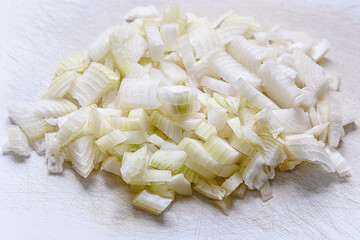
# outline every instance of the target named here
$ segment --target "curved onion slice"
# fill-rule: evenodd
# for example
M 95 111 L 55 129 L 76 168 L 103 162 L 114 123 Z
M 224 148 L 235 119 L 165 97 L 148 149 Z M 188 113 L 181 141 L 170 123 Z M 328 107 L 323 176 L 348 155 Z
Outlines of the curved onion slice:
M 77 100 L 81 106 L 86 106 L 99 101 L 102 95 L 106 93 L 118 83 L 120 78 L 118 74 L 114 72 L 109 68 L 101 64 L 93 62 L 87 69 L 81 77 L 76 81 L 74 86 L 71 92 L 72 96 Z
M 160 111 L 154 111 L 151 115 L 150 119 L 151 123 L 155 126 L 170 138 L 176 142 L 180 142 L 182 138 L 182 131 L 180 127 L 176 126 L 177 125 L 168 118 L 163 115 L 162 115 Z
M 63 97 L 70 91 L 73 86 L 73 85 L 77 80 L 79 78 L 80 74 L 75 71 L 65 71 L 54 78 L 48 88 L 48 95 L 51 97 L 55 98 L 59 98 Z
M 205 142 L 204 147 L 204 149 L 216 160 L 220 163 L 223 164 L 228 164 L 235 163 L 240 159 L 241 155 L 239 152 L 234 149 L 231 145 L 221 138 L 217 136 L 212 136 Z
M 330 159 L 328 155 L 324 149 L 322 144 L 318 141 L 310 134 L 301 134 L 297 135 L 290 135 L 286 136 L 286 148 L 292 158 L 321 164 L 325 169 L 326 171 L 331 172 L 335 172 L 336 169 L 334 163 Z
M 57 152 L 60 148 L 68 143 L 76 137 L 84 126 L 86 125 L 92 106 L 88 106 L 90 107 L 82 108 L 77 111 L 60 127 L 59 131 L 55 133 L 54 139 L 51 143 L 49 147 L 49 151 L 51 155 Z
M 161 149 L 152 154 L 149 165 L 157 169 L 164 170 L 169 170 L 173 172 L 174 172 L 181 168 L 183 165 L 187 156 L 185 152 L 180 149 L 170 150 L 163 150 Z
M 95 142 L 96 144 L 100 149 L 100 150 L 104 152 L 105 151 L 108 149 L 125 141 L 128 139 L 126 135 L 118 129 L 117 129 L 113 131 L 100 138 Z
M 218 162 L 213 158 L 210 155 L 204 148 L 200 142 L 193 139 L 186 138 L 185 137 L 179 145 L 179 147 L 183 149 L 189 156 L 190 158 L 195 159 L 202 166 L 206 168 L 214 174 L 218 176 L 227 177 L 234 173 L 238 168 L 239 167 L 235 164 L 227 164 L 223 165 Z
M 98 61 L 102 59 L 108 53 L 110 49 L 109 42 L 109 38 L 113 31 L 114 31 L 115 27 L 111 27 L 100 34 L 90 45 L 88 49 L 88 53 L 92 60 L 94 61 Z
M 219 50 L 215 52 L 210 58 L 210 64 L 214 71 L 221 77 L 226 81 L 230 83 L 236 83 L 240 77 L 242 79 L 255 88 L 259 87 L 261 83 L 261 79 L 259 77 L 252 73 L 240 64 L 232 57 L 224 51 Z
M 110 49 L 116 66 L 120 72 L 122 76 L 126 75 L 131 65 L 138 62 L 143 55 L 147 47 L 147 43 L 145 39 L 141 36 L 136 33 L 135 29 L 130 26 L 130 25 L 126 23 L 122 23 L 118 28 L 116 28 L 110 36 Z
M 262 84 L 264 92 L 273 99 L 275 103 L 279 106 L 283 108 L 288 108 L 293 107 L 296 98 L 301 92 L 300 90 L 290 78 L 284 73 L 276 62 L 276 61 L 271 59 L 264 62 L 264 63 L 261 67 L 260 72 L 263 77 L 263 84 Z
M 321 67 L 308 56 L 299 50 L 294 51 L 295 59 L 294 67 L 298 74 L 297 81 L 298 79 L 298 85 L 302 86 L 307 86 L 313 90 L 318 96 L 327 89 L 329 83 L 324 72 L 323 68 Z
M 35 108 L 37 112 L 39 112 L 41 116 L 45 118 L 49 118 L 54 117 L 54 118 L 62 116 L 75 111 L 78 110 L 75 104 L 65 99 L 48 99 L 44 100 L 37 101 L 34 107 Z
M 177 47 L 178 43 L 177 41 L 179 34 L 179 24 L 177 23 L 167 23 L 169 24 L 165 24 L 161 25 L 160 31 L 162 38 L 164 42 L 164 51 L 175 51 Z
M 56 74 L 59 75 L 67 71 L 75 71 L 81 73 L 87 68 L 90 63 L 83 54 L 78 54 L 71 56 L 61 61 L 56 68 Z
M 227 45 L 227 50 L 231 56 L 235 58 L 236 60 L 250 71 L 256 74 L 261 64 L 266 57 L 267 57 L 265 53 L 262 49 L 262 48 L 249 42 L 246 38 L 245 38 L 241 36 L 235 38 Z

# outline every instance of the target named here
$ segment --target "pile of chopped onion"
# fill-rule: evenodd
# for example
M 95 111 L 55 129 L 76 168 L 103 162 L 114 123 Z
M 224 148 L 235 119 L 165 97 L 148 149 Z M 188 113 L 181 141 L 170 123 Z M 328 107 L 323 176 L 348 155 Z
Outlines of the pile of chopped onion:
M 64 162 L 70 162 L 77 173 L 86 179 L 93 170 L 102 170 L 119 176 L 129 185 L 130 191 L 137 193 L 132 202 L 137 207 L 159 216 L 172 202 L 177 194 L 189 196 L 194 190 L 214 200 L 214 204 L 228 215 L 231 209 L 233 196 L 244 198 L 247 189 L 259 191 L 264 202 L 272 197 L 271 181 L 275 176 L 275 169 L 291 170 L 304 161 L 322 165 L 325 171 L 345 176 L 350 174 L 350 166 L 336 149 L 344 133 L 343 126 L 349 122 L 343 120 L 341 109 L 342 94 L 338 92 L 339 78 L 335 65 L 325 57 L 331 46 L 326 39 L 315 39 L 306 33 L 285 31 L 276 26 L 269 28 L 263 27 L 251 17 L 243 16 L 230 12 L 212 21 L 205 17 L 199 17 L 191 13 L 182 14 L 175 5 L 161 13 L 153 6 L 133 8 L 125 17 L 125 21 L 104 31 L 90 45 L 86 53 L 72 56 L 63 60 L 56 68 L 56 75 L 36 103 L 18 102 L 8 107 L 9 116 L 15 124 L 8 127 L 8 142 L 3 145 L 3 152 L 12 153 L 25 157 L 30 155 L 33 149 L 46 157 L 48 170 L 52 173 L 62 173 Z

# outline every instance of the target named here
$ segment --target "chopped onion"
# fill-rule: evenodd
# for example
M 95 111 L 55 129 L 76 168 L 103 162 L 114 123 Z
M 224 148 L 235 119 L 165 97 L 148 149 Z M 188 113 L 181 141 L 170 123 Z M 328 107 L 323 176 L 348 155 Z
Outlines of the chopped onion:
M 219 186 L 215 184 L 209 183 L 206 181 L 201 179 L 198 184 L 197 183 L 194 187 L 194 190 L 210 198 L 217 200 L 221 200 L 224 198 L 225 194 L 225 190 Z
M 221 187 L 225 189 L 225 195 L 226 197 L 230 195 L 243 181 L 242 177 L 239 171 L 237 171 L 222 184 Z
M 160 197 L 160 196 L 150 193 L 145 190 L 144 190 L 136 196 L 133 200 L 132 203 L 137 207 L 143 210 L 156 215 L 160 215 L 170 204 L 172 201 L 172 199 Z
M 231 194 L 231 196 L 235 196 L 243 199 L 245 197 L 247 189 L 247 187 L 245 183 L 241 183 L 239 187 L 234 190 Z
M 214 204 L 220 209 L 227 215 L 229 215 L 232 207 L 232 200 L 231 196 L 229 196 L 227 197 L 222 200 L 214 200 Z
M 59 75 L 65 72 L 70 71 L 75 71 L 81 73 L 87 68 L 90 63 L 83 54 L 77 54 L 72 56 L 71 56 L 61 61 L 56 68 L 56 74 Z
M 101 165 L 101 169 L 119 176 L 121 176 L 120 170 L 121 166 L 121 162 L 117 157 L 111 156 L 113 157 L 108 157 Z
M 122 80 L 121 85 L 119 91 L 119 102 L 121 107 L 132 108 L 156 109 L 162 105 L 158 99 L 156 89 L 160 83 L 159 80 L 143 79 L 134 79 L 126 78 Z
M 121 175 L 124 181 L 129 184 L 143 183 L 143 179 L 141 174 L 145 166 L 146 159 L 147 153 L 147 147 L 145 146 L 133 153 L 125 152 L 124 157 L 123 155 L 122 165 L 120 169 Z
M 93 62 L 79 78 L 75 83 L 71 91 L 72 96 L 78 101 L 81 106 L 86 106 L 90 104 L 98 102 L 102 96 L 108 92 L 111 89 L 118 83 L 120 78 L 118 74 L 113 71 L 109 68 L 101 64 Z
M 20 128 L 18 126 L 14 125 L 10 125 L 8 128 L 8 136 L 9 142 L 7 143 L 8 145 L 4 150 L 3 148 L 3 152 L 14 152 L 14 153 L 25 157 L 30 156 L 32 150 L 30 146 L 27 138 Z
M 86 179 L 94 170 L 103 170 L 119 176 L 129 185 L 129 190 L 137 194 L 132 202 L 136 207 L 157 215 L 161 214 L 179 194 L 187 196 L 192 195 L 192 189 L 211 199 L 225 214 L 229 214 L 232 206 L 232 196 L 244 198 L 247 189 L 257 189 L 265 202 L 274 195 L 269 180 L 274 178 L 276 167 L 282 171 L 291 170 L 304 161 L 321 165 L 327 172 L 336 173 L 341 177 L 350 176 L 351 168 L 337 148 L 345 132 L 343 125 L 349 122 L 343 119 L 342 106 L 343 95 L 338 91 L 340 76 L 335 64 L 327 56 L 331 45 L 327 39 L 315 39 L 307 33 L 286 31 L 278 26 L 263 27 L 251 17 L 241 16 L 231 11 L 212 21 L 191 13 L 182 14 L 177 6 L 168 7 L 162 15 L 154 6 L 142 6 L 130 10 L 124 17 L 123 21 L 101 33 L 88 47 L 86 53 L 73 55 L 60 62 L 55 70 L 55 76 L 36 103 L 15 102 L 8 106 L 8 114 L 15 125 L 8 126 L 8 141 L 3 144 L 2 151 L 26 157 L 31 155 L 32 146 L 38 154 L 45 154 L 49 173 L 62 173 L 64 161 L 70 161 L 74 170 Z
M 149 165 L 153 167 L 154 168 L 164 170 L 171 170 L 169 171 L 174 172 L 176 171 L 182 167 L 186 159 L 187 155 L 185 152 L 180 149 L 173 149 L 175 150 L 169 149 L 161 149 L 152 154 Z
M 170 183 L 175 192 L 181 195 L 187 195 L 187 196 L 192 194 L 192 191 L 190 182 L 187 180 L 185 178 L 183 172 L 172 177 Z
M 94 161 L 97 149 L 94 146 L 95 137 L 93 136 L 85 136 L 80 138 L 79 138 L 70 144 L 69 143 L 68 149 L 72 163 L 73 167 L 82 177 L 87 178 L 94 166 Z
M 145 31 L 147 38 L 148 41 L 150 54 L 152 61 L 156 62 L 161 60 L 163 56 L 164 48 L 164 44 L 158 28 L 156 25 L 155 25 L 150 24 L 145 26 Z
M 100 149 L 103 152 L 110 148 L 123 142 L 127 141 L 128 137 L 121 131 L 118 129 L 117 129 L 113 131 L 100 138 L 95 142 L 96 144 Z

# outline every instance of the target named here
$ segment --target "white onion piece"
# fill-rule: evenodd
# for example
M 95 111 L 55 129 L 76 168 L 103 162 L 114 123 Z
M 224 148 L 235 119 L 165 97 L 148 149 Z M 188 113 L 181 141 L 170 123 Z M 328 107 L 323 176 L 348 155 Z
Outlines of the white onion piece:
M 303 133 L 311 128 L 311 123 L 309 118 L 302 108 L 288 108 L 290 109 L 285 109 L 273 110 L 272 112 L 275 117 L 281 124 L 284 128 L 281 132 L 288 133 Z
M 66 154 L 65 156 L 64 152 L 61 152 L 51 156 L 47 157 L 47 168 L 49 172 L 54 174 L 58 174 L 63 172 L 63 165 L 65 158 L 66 160 Z
M 34 149 L 39 155 L 44 155 L 45 153 L 46 148 L 45 141 L 45 137 L 38 139 L 30 142 L 31 145 Z
M 102 59 L 109 51 L 110 49 L 109 42 L 109 38 L 113 31 L 114 31 L 115 27 L 110 27 L 112 28 L 109 28 L 103 32 L 92 42 L 88 48 L 88 53 L 92 60 L 94 61 L 98 61 Z
M 243 181 L 243 179 L 239 171 L 237 171 L 222 184 L 221 187 L 225 189 L 225 197 L 229 196 Z
M 126 23 L 122 23 L 119 27 L 116 28 L 110 36 L 110 48 L 114 61 L 115 65 L 120 72 L 122 76 L 126 75 L 131 65 L 137 63 L 144 54 L 147 47 L 147 43 L 145 39 L 141 36 L 136 33 L 135 29 Z
M 80 74 L 75 71 L 66 71 L 59 75 L 54 78 L 48 88 L 48 95 L 49 97 L 58 98 L 64 97 L 71 89 L 73 85 L 77 80 L 79 78 Z
M 150 25 L 148 25 L 145 26 L 145 31 L 148 42 L 150 54 L 152 61 L 156 62 L 161 60 L 163 56 L 164 48 L 164 43 L 160 34 L 160 32 L 157 26 L 148 24 Z
M 341 104 L 342 100 L 342 94 L 338 92 L 333 91 L 329 91 L 325 96 L 326 101 L 329 103 L 329 121 L 328 136 L 327 141 L 328 139 L 328 145 L 331 147 L 335 148 L 338 146 L 340 139 L 344 134 L 343 124 L 342 119 L 342 108 Z
M 90 63 L 83 54 L 78 54 L 71 56 L 61 61 L 56 68 L 56 74 L 59 75 L 67 71 L 75 71 L 81 73 L 87 68 Z
M 171 62 L 164 60 L 162 61 L 160 61 L 160 68 L 161 70 L 169 80 L 172 84 L 178 84 L 186 80 L 187 76 L 184 70 L 177 65 Z
M 152 154 L 149 164 L 153 167 L 157 169 L 164 170 L 169 170 L 173 172 L 174 172 L 182 167 L 184 163 L 187 156 L 185 152 L 180 149 L 172 150 L 167 150 L 161 149 Z
M 232 206 L 232 200 L 231 196 L 229 196 L 227 197 L 222 200 L 214 200 L 214 204 L 227 215 L 230 215 L 230 213 Z
M 231 14 L 224 19 L 220 26 L 216 30 L 218 34 L 222 39 L 224 44 L 226 44 L 231 41 L 234 37 L 241 35 L 242 35 L 248 30 L 250 26 L 253 22 L 253 18 L 251 17 L 244 16 L 240 16 L 236 14 Z
M 286 136 L 286 148 L 292 158 L 303 160 L 320 164 L 324 167 L 326 171 L 331 172 L 335 172 L 336 169 L 334 163 L 330 159 L 328 155 L 324 149 L 322 144 L 318 141 L 310 134 L 300 134 L 298 135 L 290 135 Z
M 54 137 L 54 139 L 51 143 L 49 147 L 49 151 L 51 155 L 55 153 L 62 147 L 68 143 L 72 140 L 77 137 L 77 136 L 85 125 L 86 125 L 92 106 L 88 106 L 90 107 L 82 108 L 77 111 L 61 126 L 59 130 Z
M 266 201 L 272 198 L 273 196 L 273 192 L 269 181 L 267 182 L 259 189 L 261 196 L 264 202 L 265 201 Z
M 201 179 L 199 183 L 194 186 L 194 190 L 200 193 L 209 198 L 217 200 L 221 200 L 224 198 L 225 194 L 225 190 L 223 189 L 219 186 L 218 185 L 209 183 Z
M 240 159 L 241 155 L 238 151 L 237 151 L 227 142 L 223 139 L 217 136 L 212 136 L 205 142 L 204 147 L 204 149 L 216 160 L 220 163 L 223 164 L 228 164 L 235 163 Z
M 261 64 L 267 56 L 266 55 L 262 48 L 258 46 L 253 44 L 241 36 L 234 38 L 227 46 L 227 50 L 231 56 L 235 58 L 240 64 L 247 68 L 251 72 L 256 74 Z
M 161 170 L 147 169 L 149 170 L 145 170 L 143 176 L 144 181 L 149 182 L 169 182 L 171 179 L 171 171 L 165 170 Z
M 181 128 L 177 126 L 176 125 L 172 120 L 166 117 L 158 111 L 153 111 L 151 116 L 150 119 L 151 123 L 155 126 L 170 138 L 176 142 L 176 143 L 180 142 L 183 137 Z
M 47 99 L 45 100 L 41 100 L 35 103 L 34 107 L 37 112 L 44 118 L 49 118 L 53 117 L 56 118 L 78 110 L 78 109 L 74 103 L 65 99 Z
M 196 61 L 195 55 L 191 45 L 190 44 L 189 40 L 187 35 L 184 36 L 178 40 L 179 44 L 179 52 L 182 58 L 183 62 L 184 65 L 187 71 L 190 71 L 193 67 L 195 65 Z
M 122 80 L 119 92 L 119 102 L 121 107 L 139 108 L 150 109 L 155 109 L 160 108 L 161 104 L 157 97 L 157 93 L 156 89 L 159 84 L 159 80 L 141 79 L 132 79 L 126 78 Z
M 157 8 L 152 5 L 148 5 L 150 6 L 139 6 L 132 9 L 125 14 L 124 19 L 127 21 L 132 21 L 138 18 L 155 17 L 159 14 Z
M 212 69 L 221 77 L 226 81 L 230 83 L 236 83 L 240 77 L 242 79 L 253 87 L 258 88 L 261 84 L 261 80 L 259 77 L 252 73 L 240 64 L 226 52 L 221 50 L 216 52 L 209 58 L 209 63 Z
M 243 199 L 245 197 L 247 189 L 247 187 L 245 183 L 243 183 L 231 193 L 231 197 L 232 196 L 238 197 Z
M 336 149 L 328 147 L 325 147 L 325 150 L 329 156 L 329 158 L 335 166 L 336 170 L 340 176 L 349 176 L 351 171 L 351 169 L 350 167 L 344 158 Z
M 96 153 L 99 150 L 94 146 L 95 138 L 94 136 L 85 136 L 80 138 L 69 144 L 68 149 L 72 163 L 73 167 L 82 177 L 87 178 L 94 166 L 94 161 Z
M 301 92 L 299 88 L 295 84 L 281 69 L 278 65 L 275 60 L 268 60 L 261 66 L 260 73 L 263 78 L 263 91 L 266 92 L 277 105 L 283 108 L 288 108 L 293 107 L 296 98 Z
M 162 38 L 164 42 L 164 51 L 175 51 L 177 48 L 178 44 L 177 40 L 179 35 L 179 24 L 177 23 L 167 23 L 169 24 L 165 24 L 161 25 L 160 31 Z
M 294 68 L 298 73 L 298 79 L 297 77 L 298 83 L 296 83 L 302 87 L 307 86 L 310 88 L 318 95 L 325 91 L 329 84 L 324 72 L 323 68 L 317 64 L 309 57 L 299 50 L 294 52 L 295 58 Z
M 160 196 L 153 194 L 150 193 L 145 190 L 144 190 L 136 196 L 132 202 L 135 206 L 143 210 L 156 215 L 159 215 L 169 206 L 172 201 L 172 199 L 160 197 Z
M 330 43 L 327 39 L 323 39 L 318 42 L 318 43 L 314 45 L 310 51 L 309 55 L 315 62 L 319 62 L 327 53 L 330 49 Z
M 165 141 L 165 140 L 160 137 L 156 134 L 153 134 L 147 138 L 147 141 L 151 143 L 152 143 L 158 147 L 161 147 L 163 143 L 164 145 Z
M 88 126 L 93 135 L 94 135 L 98 138 L 99 138 L 112 131 L 111 127 L 107 119 L 99 112 L 98 108 L 93 108 L 90 113 L 88 122 Z
M 225 82 L 221 80 L 206 76 L 201 77 L 201 81 L 200 85 L 214 91 L 216 91 L 220 93 L 225 95 L 229 95 L 230 93 L 230 87 L 229 83 Z
M 174 176 L 172 176 L 170 183 L 175 192 L 181 195 L 183 195 L 187 196 L 192 195 L 192 191 L 190 182 L 187 180 L 185 178 L 183 173 L 181 173 Z
M 109 68 L 101 64 L 93 62 L 87 69 L 81 77 L 75 82 L 74 86 L 71 91 L 72 96 L 77 100 L 81 106 L 86 106 L 99 101 L 101 97 L 106 93 L 118 83 L 120 78 L 118 73 L 116 73 Z
M 8 138 L 9 140 L 7 150 L 6 148 L 4 152 L 8 152 L 10 151 L 15 153 L 19 155 L 19 156 L 23 156 L 25 157 L 30 156 L 32 150 L 30 146 L 27 138 L 20 128 L 18 126 L 14 125 L 10 125 L 8 128 Z
M 329 79 L 329 89 L 332 90 L 337 91 L 339 86 L 340 80 L 340 75 L 339 70 L 335 63 L 330 60 L 327 58 L 323 58 L 319 61 L 319 65 L 322 67 L 323 67 L 325 74 Z
M 213 49 L 219 48 L 220 49 L 224 49 L 223 43 L 222 42 L 220 38 L 214 29 L 211 29 L 207 27 L 203 27 L 192 31 L 189 35 L 189 40 L 195 52 L 196 59 L 201 59 L 207 53 Z
M 120 170 L 121 166 L 121 161 L 116 157 L 109 157 L 102 163 L 101 167 L 101 171 L 102 170 L 112 173 L 116 175 L 121 176 Z
M 126 135 L 121 131 L 118 129 L 115 130 L 107 134 L 95 141 L 96 145 L 99 147 L 102 152 L 104 152 L 108 149 L 114 146 L 126 141 L 128 139 Z
M 120 169 L 121 174 L 122 178 L 125 182 L 129 184 L 136 183 L 138 179 L 136 179 L 144 169 L 147 153 L 147 147 L 145 146 L 133 153 L 125 152 L 124 157 L 123 155 L 122 165 Z M 143 184 L 142 177 L 143 176 L 139 176 L 141 177 L 140 182 L 142 182 Z
M 239 167 L 235 164 L 229 164 L 223 165 L 218 162 L 213 158 L 207 152 L 199 141 L 193 140 L 195 139 L 184 138 L 180 144 L 179 143 L 179 147 L 185 151 L 189 156 L 190 158 L 195 159 L 202 166 L 206 168 L 214 174 L 218 176 L 227 177 L 234 173 L 238 168 Z

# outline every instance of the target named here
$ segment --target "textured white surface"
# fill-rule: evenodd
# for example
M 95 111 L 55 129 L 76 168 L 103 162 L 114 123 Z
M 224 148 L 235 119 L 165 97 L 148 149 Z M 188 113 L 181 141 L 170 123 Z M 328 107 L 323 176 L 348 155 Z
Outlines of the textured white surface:
M 92 173 L 88 179 L 82 179 L 67 165 L 62 176 L 49 175 L 46 169 L 45 159 L 34 154 L 26 160 L 8 156 L 0 156 L 0 239 L 193 239 L 355 239 L 360 237 L 360 191 L 359 176 L 360 132 L 358 127 L 344 137 L 340 150 L 353 168 L 352 177 L 345 180 L 325 173 L 320 167 L 307 164 L 302 165 L 292 172 L 278 173 L 272 184 L 274 189 L 274 198 L 264 203 L 256 192 L 249 192 L 245 200 L 234 199 L 234 207 L 230 217 L 226 216 L 212 205 L 211 201 L 197 194 L 189 198 L 180 197 L 162 216 L 156 217 L 136 209 L 129 203 L 131 196 L 120 178 L 104 173 Z M 89 42 L 103 30 L 119 22 L 126 11 L 135 6 L 146 3 L 142 1 L 124 1 L 118 0 L 100 1 L 90 0 L 66 1 L 0 0 L 0 98 L 0 143 L 6 139 L 6 127 L 9 123 L 5 106 L 13 100 L 35 100 L 51 79 L 56 65 L 61 59 L 74 53 L 84 51 Z M 328 56 L 340 66 L 342 74 L 341 90 L 345 96 L 345 114 L 359 119 L 360 85 L 359 79 L 360 47 L 360 1 L 293 1 L 237 0 L 215 1 L 184 1 L 182 10 L 212 16 L 222 14 L 231 9 L 245 15 L 253 15 L 261 23 L 278 23 L 288 30 L 308 31 L 317 36 L 329 38 L 333 48 Z M 156 1 L 155 5 L 161 9 L 173 1 Z

